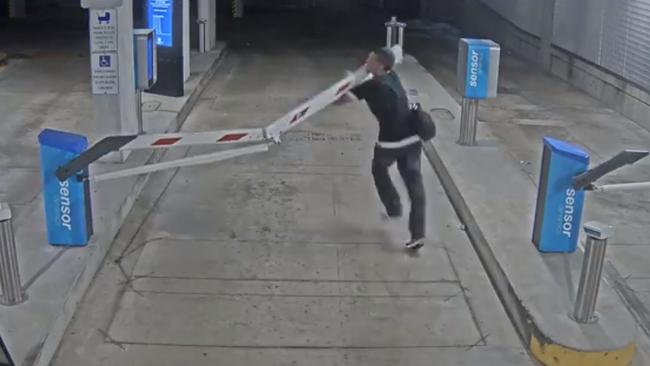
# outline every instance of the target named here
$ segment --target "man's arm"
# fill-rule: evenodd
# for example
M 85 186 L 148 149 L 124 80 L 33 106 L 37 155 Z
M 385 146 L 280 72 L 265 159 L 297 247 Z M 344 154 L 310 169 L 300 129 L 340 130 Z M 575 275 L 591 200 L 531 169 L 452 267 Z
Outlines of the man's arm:
M 374 79 L 370 79 L 357 86 L 353 88 L 347 93 L 341 96 L 335 103 L 337 105 L 347 104 L 348 103 L 366 99 L 370 92 L 372 88 L 372 84 Z
M 358 101 L 359 100 L 353 93 L 349 92 L 344 94 L 339 98 L 339 99 L 334 102 L 335 105 L 342 105 L 347 104 Z

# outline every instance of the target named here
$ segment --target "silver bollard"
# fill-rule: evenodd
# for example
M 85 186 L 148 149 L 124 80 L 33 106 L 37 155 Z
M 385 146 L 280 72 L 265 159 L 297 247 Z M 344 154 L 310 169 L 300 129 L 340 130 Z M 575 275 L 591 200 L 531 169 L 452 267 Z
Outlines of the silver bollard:
M 393 30 L 392 26 L 389 26 L 387 22 L 387 32 L 386 43 L 386 47 L 392 47 L 393 39 Z
M 392 17 L 390 21 L 385 23 L 387 31 L 386 42 L 386 47 L 390 48 L 396 45 L 403 47 L 404 43 L 404 30 L 406 27 L 406 23 L 398 22 L 396 17 Z
M 205 19 L 198 19 L 197 22 L 199 26 L 199 53 L 205 53 L 208 47 L 207 45 L 206 34 L 207 36 L 206 28 L 207 20 Z
M 136 101 L 137 105 L 136 107 L 137 119 L 137 123 L 138 135 L 140 135 L 144 134 L 143 109 L 143 92 L 140 88 L 136 89 Z
M 476 141 L 478 117 L 479 100 L 475 99 L 463 98 L 462 105 L 460 129 L 460 134 L 458 142 L 459 145 L 468 146 L 472 146 L 476 145 Z
M 391 23 L 386 23 L 386 47 L 392 47 L 393 45 L 393 27 L 389 24 Z
M 403 47 L 404 43 L 404 36 L 405 24 L 403 23 L 398 23 L 398 39 L 397 44 Z
M 385 23 L 386 28 L 387 30 L 386 47 L 391 47 L 395 45 L 395 38 L 396 34 L 395 33 L 396 29 L 397 19 L 396 17 L 392 17 L 390 21 Z
M 587 236 L 580 280 L 573 316 L 573 319 L 579 323 L 594 323 L 598 321 L 598 317 L 595 313 L 596 306 L 602 274 L 607 245 L 607 241 L 612 232 L 612 228 L 597 222 L 589 222 L 583 226 Z
M 19 271 L 19 266 L 12 225 L 12 214 L 9 205 L 5 203 L 0 203 L 0 284 L 3 294 L 0 303 L 11 306 L 24 302 L 27 299 L 22 289 Z

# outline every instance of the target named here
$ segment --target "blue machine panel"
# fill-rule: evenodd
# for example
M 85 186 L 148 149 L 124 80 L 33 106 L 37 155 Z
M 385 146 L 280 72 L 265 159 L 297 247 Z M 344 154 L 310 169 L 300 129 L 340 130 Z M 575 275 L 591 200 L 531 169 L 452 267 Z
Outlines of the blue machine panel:
M 487 98 L 489 81 L 490 59 L 490 46 L 479 40 L 469 40 L 468 43 L 469 46 L 467 56 L 465 91 L 465 97 L 475 99 L 483 99 Z
M 155 50 L 154 48 L 155 46 L 153 42 L 153 38 L 147 40 L 147 48 L 150 52 L 147 53 L 147 76 L 148 80 L 155 80 L 156 77 L 155 72 L 155 62 L 157 61 L 155 58 Z
M 174 30 L 173 23 L 173 0 L 147 0 L 147 28 L 155 29 L 156 39 L 157 44 L 164 47 L 173 47 L 173 34 Z
M 572 252 L 576 250 L 580 232 L 580 227 L 584 202 L 584 190 L 576 191 L 572 186 L 572 178 L 588 170 L 589 164 L 589 155 L 582 149 L 566 142 L 548 137 L 544 137 L 543 161 L 541 171 L 533 237 L 533 242 L 541 252 Z
M 500 58 L 500 46 L 491 40 L 462 38 L 459 42 L 459 56 L 457 68 L 457 88 L 464 98 L 473 99 L 480 99 L 493 98 L 497 96 Z
M 88 143 L 86 137 L 65 132 L 46 129 L 39 134 L 39 140 L 41 156 L 41 170 L 48 240 L 51 245 L 76 246 L 86 246 L 92 233 L 92 224 L 89 186 L 87 181 L 81 182 L 74 176 L 62 182 L 56 178 L 55 171 L 87 149 Z

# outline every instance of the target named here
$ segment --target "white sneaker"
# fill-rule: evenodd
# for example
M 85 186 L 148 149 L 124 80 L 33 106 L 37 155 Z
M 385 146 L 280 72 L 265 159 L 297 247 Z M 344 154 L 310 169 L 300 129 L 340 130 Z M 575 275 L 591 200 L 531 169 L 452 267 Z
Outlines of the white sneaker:
M 424 246 L 424 238 L 419 238 L 421 239 L 413 240 L 412 240 L 406 243 L 406 248 L 409 249 L 414 250 L 418 250 Z
M 398 220 L 402 217 L 398 216 L 389 216 L 389 215 L 385 213 L 381 213 L 380 216 L 382 221 L 386 222 L 390 222 Z

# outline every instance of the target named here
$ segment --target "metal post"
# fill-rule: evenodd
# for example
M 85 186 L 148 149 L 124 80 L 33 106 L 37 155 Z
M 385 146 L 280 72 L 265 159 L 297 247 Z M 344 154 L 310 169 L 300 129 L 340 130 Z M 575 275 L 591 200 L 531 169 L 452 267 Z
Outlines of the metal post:
M 478 115 L 479 100 L 475 99 L 463 98 L 462 105 L 460 133 L 458 144 L 465 146 L 474 146 L 476 142 Z
M 403 47 L 404 41 L 404 30 L 405 28 L 402 23 L 398 27 L 398 39 L 397 44 L 402 47 Z
M 10 208 L 7 203 L 0 203 L 0 283 L 3 295 L 0 303 L 11 306 L 21 303 L 26 300 L 26 296 L 23 292 L 20 277 L 18 260 L 12 225 L 12 216 Z
M 140 88 L 136 90 L 137 102 L 137 110 L 138 134 L 140 135 L 144 134 L 143 119 L 143 92 Z
M 602 274 L 607 245 L 608 236 L 611 236 L 612 228 L 596 222 L 591 222 L 584 225 L 584 229 L 587 235 L 587 237 L 580 281 L 573 314 L 573 319 L 579 323 L 592 323 L 597 322 L 598 318 L 595 314 L 596 306 Z
M 397 17 L 393 16 L 390 21 L 385 23 L 387 30 L 386 47 L 392 48 L 397 42 L 398 34 L 397 24 L 398 26 Z
M 388 23 L 386 24 L 387 32 L 386 43 L 386 47 L 392 47 L 393 37 L 393 30 L 392 26 Z
M 206 36 L 207 36 L 206 28 L 207 20 L 205 19 L 198 19 L 197 22 L 199 25 L 199 53 L 205 53 L 207 48 L 208 49 Z

